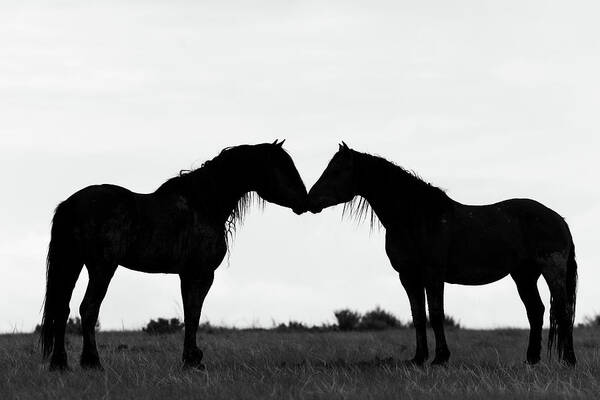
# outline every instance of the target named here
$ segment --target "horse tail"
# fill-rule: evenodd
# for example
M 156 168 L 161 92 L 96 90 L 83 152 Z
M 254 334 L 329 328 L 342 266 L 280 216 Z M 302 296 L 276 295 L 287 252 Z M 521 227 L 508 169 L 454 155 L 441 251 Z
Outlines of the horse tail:
M 566 290 L 567 290 L 568 314 L 568 318 L 572 327 L 574 323 L 576 305 L 577 283 L 578 279 L 577 268 L 577 264 L 575 258 L 575 246 L 571 238 L 571 247 L 567 263 Z
M 76 255 L 77 248 L 73 231 L 73 219 L 71 210 L 67 202 L 62 202 L 56 209 L 52 222 L 51 235 L 46 263 L 46 290 L 43 308 L 43 315 L 40 336 L 43 357 L 47 358 L 52 352 L 55 345 L 54 340 L 57 327 L 66 322 L 68 315 L 68 306 L 74 285 L 83 264 L 79 263 L 79 269 L 73 265 L 79 261 Z M 73 272 L 76 272 L 74 280 Z
M 571 238 L 570 249 L 567 261 L 566 269 L 565 290 L 566 298 L 562 299 L 558 296 L 551 294 L 550 311 L 550 324 L 548 340 L 548 352 L 551 353 L 552 348 L 556 347 L 559 359 L 565 357 L 565 352 L 572 353 L 572 344 L 570 340 L 574 323 L 576 303 L 577 282 L 578 278 L 577 271 L 577 264 L 575 258 L 575 247 Z M 571 358 L 571 353 L 567 355 Z

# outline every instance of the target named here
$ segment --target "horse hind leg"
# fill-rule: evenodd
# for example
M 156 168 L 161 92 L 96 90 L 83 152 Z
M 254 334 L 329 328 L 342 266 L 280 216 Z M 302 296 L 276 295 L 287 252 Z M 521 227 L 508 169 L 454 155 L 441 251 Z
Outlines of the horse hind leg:
M 44 320 L 42 327 L 42 341 L 44 349 L 52 348 L 52 353 L 50 361 L 50 371 L 56 370 L 60 371 L 69 370 L 67 353 L 65 347 L 65 337 L 66 325 L 70 312 L 69 304 L 71 299 L 73 290 L 82 268 L 84 264 L 74 261 L 61 263 L 59 273 L 55 270 L 49 269 L 48 274 L 48 285 L 45 303 Z
M 543 317 L 545 309 L 538 290 L 537 283 L 540 273 L 538 272 L 530 275 L 520 274 L 513 274 L 511 275 L 516 284 L 519 295 L 526 309 L 528 319 L 530 326 L 529 342 L 527 352 L 527 364 L 535 364 L 539 362 L 541 353 L 542 328 L 543 324 Z
M 57 208 L 53 219 L 49 246 L 46 264 L 46 289 L 42 324 L 40 337 L 43 357 L 47 358 L 51 353 L 50 370 L 69 370 L 64 340 L 66 325 L 70 310 L 69 305 L 74 287 L 81 271 L 83 264 L 78 241 L 73 229 L 74 217 L 69 205 L 65 202 L 60 204 Z
M 101 304 L 105 296 L 110 282 L 116 269 L 116 265 L 112 265 L 109 263 L 91 263 L 86 265 L 88 270 L 89 280 L 85 295 L 80 307 L 80 312 L 82 324 L 83 346 L 80 363 L 83 368 L 96 369 L 102 370 L 103 368 L 100 362 L 95 339 L 95 327 L 97 322 Z
M 575 306 L 576 284 L 576 265 L 573 256 L 568 256 L 561 252 L 556 252 L 543 261 L 542 274 L 548 285 L 551 294 L 550 323 L 548 342 L 548 351 L 550 355 L 552 347 L 556 347 L 559 358 L 567 364 L 572 365 L 576 365 L 576 358 L 573 345 L 573 327 Z

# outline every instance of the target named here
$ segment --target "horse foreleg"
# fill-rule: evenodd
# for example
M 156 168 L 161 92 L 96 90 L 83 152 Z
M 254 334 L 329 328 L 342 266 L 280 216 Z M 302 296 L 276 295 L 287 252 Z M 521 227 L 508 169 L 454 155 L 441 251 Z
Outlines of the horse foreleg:
M 197 276 L 187 276 L 183 273 L 180 277 L 181 281 L 181 289 L 184 308 L 184 315 L 185 333 L 183 355 L 182 357 L 185 368 L 191 368 L 204 369 L 202 362 L 203 354 L 201 350 L 197 347 L 196 336 L 203 304 L 205 298 L 214 280 L 214 273 L 211 271 Z
M 428 359 L 428 350 L 426 332 L 425 290 L 422 285 L 400 279 L 407 293 L 410 302 L 414 328 L 415 328 L 416 338 L 416 348 L 415 357 L 407 362 L 417 365 L 421 365 Z
M 100 362 L 95 339 L 95 327 L 97 322 L 101 304 L 105 296 L 110 282 L 113 276 L 117 266 L 109 263 L 91 263 L 86 265 L 89 276 L 89 281 L 84 298 L 80 306 L 80 310 L 83 339 L 83 347 L 80 361 L 80 365 L 84 368 L 104 369 Z
M 543 318 L 545 309 L 538 290 L 537 281 L 539 277 L 539 273 L 528 276 L 521 274 L 514 274 L 513 272 L 512 277 L 516 284 L 519 295 L 525 306 L 530 327 L 529 342 L 527 352 L 527 363 L 532 364 L 536 364 L 540 359 L 542 334 Z
M 440 365 L 444 364 L 449 360 L 450 354 L 446 341 L 444 329 L 444 303 L 443 299 L 444 287 L 444 282 L 440 281 L 427 286 L 426 290 L 430 322 L 434 332 L 436 343 L 435 356 L 432 365 Z

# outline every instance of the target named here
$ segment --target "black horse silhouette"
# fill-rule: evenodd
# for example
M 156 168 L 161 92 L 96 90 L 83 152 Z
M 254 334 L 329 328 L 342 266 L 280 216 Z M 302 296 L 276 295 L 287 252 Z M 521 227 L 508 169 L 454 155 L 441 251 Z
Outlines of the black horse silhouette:
M 576 363 L 572 335 L 576 296 L 577 270 L 574 246 L 568 226 L 560 215 L 539 203 L 528 199 L 512 199 L 489 205 L 475 206 L 461 204 L 448 197 L 444 191 L 425 182 L 413 174 L 382 158 L 352 150 L 343 143 L 309 193 L 309 209 L 316 213 L 329 206 L 349 202 L 345 207 L 360 218 L 370 212 L 371 223 L 377 217 L 386 230 L 386 252 L 409 297 L 416 335 L 416 354 L 410 362 L 421 366 L 428 358 L 426 330 L 425 295 L 429 309 L 429 314 L 436 341 L 434 364 L 447 363 L 450 355 L 445 338 L 443 323 L 444 314 L 443 293 L 445 282 L 467 285 L 482 285 L 496 281 L 510 274 L 514 280 L 527 312 L 530 328 L 527 362 L 534 364 L 540 360 L 542 330 L 544 307 L 537 288 L 537 281 L 540 275 L 544 276 L 551 292 L 550 326 L 548 345 L 549 355 L 554 345 L 561 359 L 572 366 Z
M 43 356 L 47 357 L 52 353 L 50 369 L 68 369 L 64 342 L 65 326 L 69 313 L 69 303 L 75 283 L 85 263 L 89 274 L 89 283 L 80 307 L 83 335 L 83 348 L 80 361 L 82 368 L 102 368 L 95 343 L 95 327 L 101 303 L 105 295 L 110 281 L 118 265 L 142 272 L 179 274 L 184 308 L 185 336 L 183 354 L 184 367 L 202 368 L 203 353 L 196 345 L 196 334 L 203 302 L 213 281 L 214 271 L 220 264 L 227 252 L 229 235 L 250 205 L 254 191 L 261 199 L 292 209 L 298 214 L 306 211 L 306 189 L 292 159 L 282 147 L 283 142 L 270 144 L 244 145 L 224 149 L 216 158 L 204 163 L 201 168 L 183 173 L 167 181 L 152 194 L 139 194 L 115 185 L 100 185 L 87 187 L 74 194 L 58 206 L 54 215 L 47 261 L 47 284 L 41 336 Z

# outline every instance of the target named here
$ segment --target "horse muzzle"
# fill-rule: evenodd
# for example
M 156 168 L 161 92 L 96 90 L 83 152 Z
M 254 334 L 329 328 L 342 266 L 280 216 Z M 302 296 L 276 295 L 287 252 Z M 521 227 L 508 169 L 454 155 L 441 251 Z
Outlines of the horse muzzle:
M 307 206 L 307 210 L 314 214 L 320 213 L 323 209 L 323 205 L 319 202 L 309 197 Z
M 305 196 L 305 198 L 292 208 L 293 212 L 298 215 L 300 215 L 308 211 L 309 211 L 309 205 L 308 201 Z
M 300 215 L 308 211 L 307 207 L 303 206 L 299 206 L 301 207 L 296 207 L 292 208 L 293 212 L 298 215 Z

